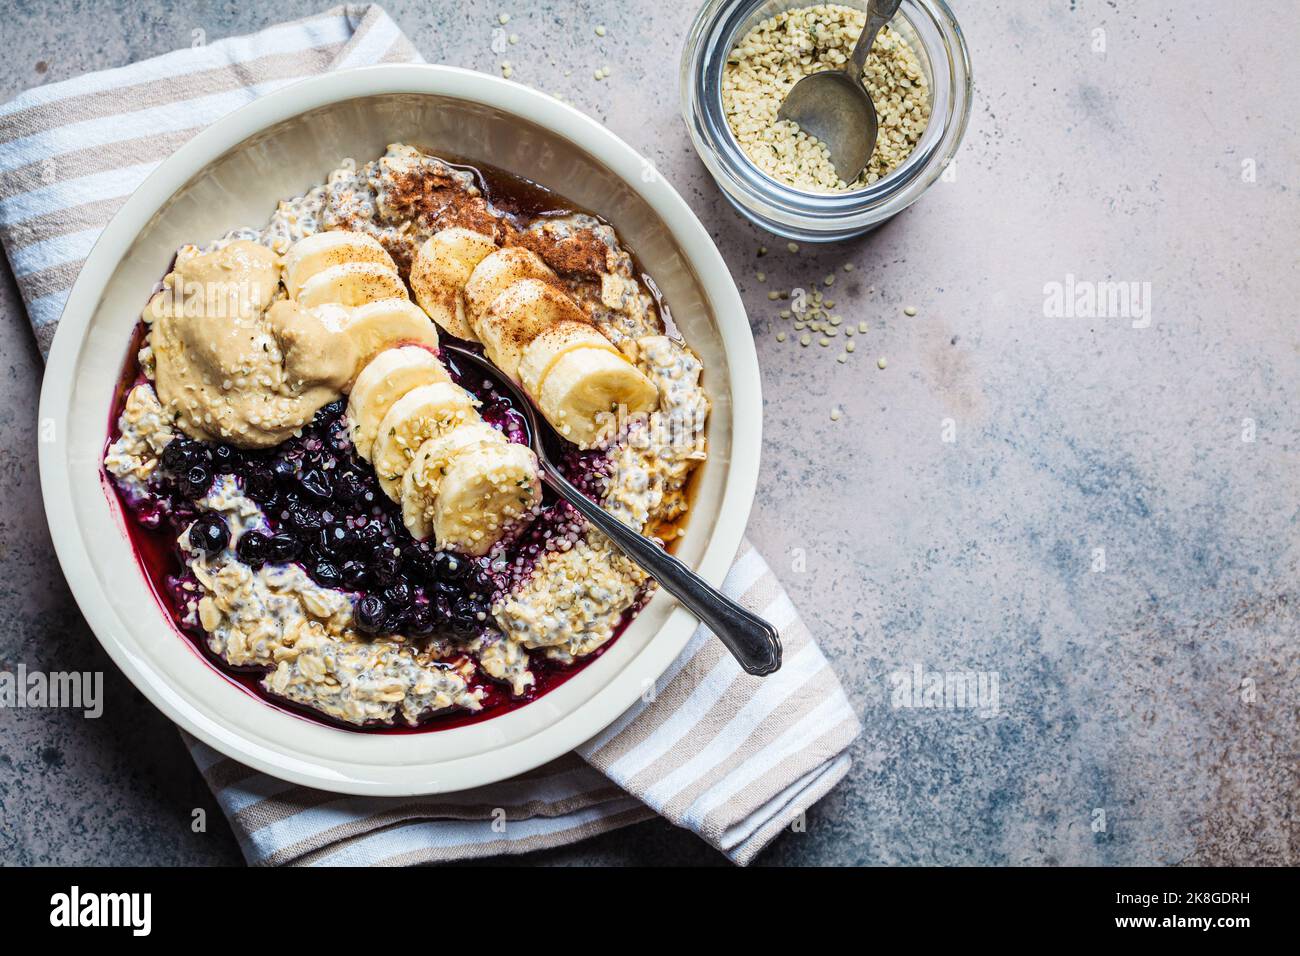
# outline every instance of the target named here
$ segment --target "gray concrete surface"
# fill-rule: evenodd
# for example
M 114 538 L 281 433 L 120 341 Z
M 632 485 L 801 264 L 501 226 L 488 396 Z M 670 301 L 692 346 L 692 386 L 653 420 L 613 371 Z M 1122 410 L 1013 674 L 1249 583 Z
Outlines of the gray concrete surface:
M 1215 2 L 957 3 L 975 63 L 979 98 L 954 178 L 874 236 L 836 248 L 791 255 L 729 211 L 694 155 L 677 112 L 677 55 L 694 3 L 466 3 L 394 0 L 386 6 L 429 60 L 495 71 L 491 40 L 498 11 L 513 13 L 515 78 L 564 95 L 652 158 L 708 224 L 746 297 L 764 374 L 766 433 L 759 493 L 750 529 L 834 661 L 865 724 L 850 778 L 762 857 L 762 863 L 1296 864 L 1298 470 L 1297 227 L 1300 223 L 1300 63 L 1291 50 L 1295 12 L 1287 3 L 1259 3 L 1246 18 Z M 96 722 L 64 712 L 0 711 L 0 862 L 230 864 L 239 854 L 173 730 L 114 670 L 72 605 L 47 538 L 38 486 L 33 425 L 41 370 L 10 278 L 4 280 L 0 330 L 0 665 L 106 671 L 108 711 Z M 88 3 L 6 3 L 0 95 L 189 45 L 195 28 L 215 39 L 316 10 L 325 4 Z M 833 350 L 779 343 L 768 289 L 810 284 L 833 271 L 838 313 L 871 326 L 848 365 Z M 693 836 L 654 822 L 526 861 L 553 864 L 722 862 Z M 998 676 L 999 715 L 984 718 L 965 710 L 894 707 L 892 674 L 918 663 L 927 671 L 984 671 Z M 1151 283 L 1152 322 L 1045 316 L 1044 285 L 1067 278 Z M 755 248 L 767 242 L 766 287 L 756 280 Z M 203 835 L 189 829 L 196 806 L 214 821 Z

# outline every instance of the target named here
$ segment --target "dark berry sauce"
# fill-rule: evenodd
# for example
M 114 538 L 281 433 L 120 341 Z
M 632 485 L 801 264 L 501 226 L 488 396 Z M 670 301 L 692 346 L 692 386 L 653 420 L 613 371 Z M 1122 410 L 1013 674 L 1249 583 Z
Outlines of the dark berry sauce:
M 384 494 L 370 465 L 357 455 L 348 436 L 344 399 L 323 407 L 300 434 L 269 450 L 246 450 L 177 436 L 168 446 L 143 498 L 127 495 L 105 471 L 105 489 L 120 503 L 134 551 L 155 595 L 178 630 L 211 665 L 239 687 L 290 714 L 344 729 L 387 734 L 439 730 L 476 723 L 527 704 L 573 677 L 612 645 L 640 606 L 626 612 L 609 643 L 572 665 L 556 664 L 537 652 L 529 663 L 536 684 L 521 698 L 477 671 L 471 686 L 483 692 L 482 711 L 433 713 L 416 727 L 375 724 L 358 727 L 267 693 L 260 682 L 267 669 L 233 667 L 210 651 L 195 608 L 201 592 L 187 569 L 175 539 L 193 522 L 199 522 L 190 539 L 216 553 L 230 540 L 223 519 L 196 507 L 220 475 L 233 475 L 242 492 L 258 504 L 270 525 L 266 532 L 246 531 L 235 545 L 240 561 L 256 568 L 265 563 L 297 562 L 318 585 L 351 593 L 355 626 L 360 632 L 378 636 L 400 633 L 417 640 L 436 640 L 455 650 L 490 627 L 492 598 L 525 580 L 551 540 L 572 539 L 583 529 L 580 514 L 545 488 L 538 516 L 487 556 L 476 558 L 435 550 L 431 543 L 414 541 L 402 524 L 400 507 Z M 481 416 L 513 441 L 525 441 L 523 416 L 491 379 L 467 375 L 448 361 L 452 377 L 481 401 Z M 570 480 L 597 496 L 603 490 L 605 457 L 573 450 L 560 464 Z M 117 421 L 129 390 L 145 380 L 133 357 L 113 404 L 109 444 L 120 436 Z M 132 342 L 132 356 L 145 339 L 142 325 Z

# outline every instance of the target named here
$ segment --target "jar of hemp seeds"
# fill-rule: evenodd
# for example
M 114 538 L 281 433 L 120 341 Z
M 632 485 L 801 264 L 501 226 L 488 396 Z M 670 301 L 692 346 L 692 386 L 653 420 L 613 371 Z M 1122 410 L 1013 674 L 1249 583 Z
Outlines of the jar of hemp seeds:
M 955 19 L 943 0 L 904 0 L 897 14 L 875 39 L 862 77 L 880 118 L 877 144 L 865 170 L 850 184 L 836 176 L 825 146 L 792 123 L 776 119 L 787 90 L 809 73 L 842 68 L 865 23 L 866 0 L 804 4 L 787 0 L 709 0 L 696 18 L 683 51 L 681 81 L 683 114 L 696 149 L 728 200 L 746 217 L 776 235 L 800 241 L 831 242 L 866 232 L 908 206 L 945 173 L 959 145 L 969 117 L 972 85 L 967 49 Z

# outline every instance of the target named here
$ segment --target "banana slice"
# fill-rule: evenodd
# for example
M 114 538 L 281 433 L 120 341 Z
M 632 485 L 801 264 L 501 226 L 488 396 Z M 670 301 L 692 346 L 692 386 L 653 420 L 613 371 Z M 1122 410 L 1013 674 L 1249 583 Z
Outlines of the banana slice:
M 515 283 L 524 279 L 554 280 L 556 276 L 536 253 L 521 247 L 506 247 L 490 254 L 476 265 L 465 285 L 464 294 L 466 313 L 470 326 L 477 332 L 480 320 L 498 295 Z
M 658 405 L 657 386 L 618 351 L 597 347 L 583 347 L 562 354 L 551 368 L 538 394 L 534 395 L 540 409 L 561 436 L 583 448 L 589 448 L 612 434 L 612 425 L 622 406 L 628 415 L 651 412 Z
M 486 445 L 467 450 L 454 457 L 440 483 L 433 522 L 434 537 L 439 549 L 450 549 L 476 556 L 486 553 L 504 534 L 512 522 L 529 512 L 540 501 L 541 493 L 537 459 L 532 450 L 521 444 L 507 442 L 503 445 Z
M 585 321 L 561 321 L 532 340 L 524 350 L 518 369 L 518 378 L 527 393 L 535 398 L 541 394 L 546 378 L 559 360 L 564 355 L 579 348 L 592 347 L 617 351 L 613 345 L 594 325 Z
M 431 352 L 421 346 L 403 346 L 381 350 L 358 374 L 350 392 L 347 413 L 352 440 L 359 454 L 368 460 L 381 421 L 394 404 L 406 394 L 419 386 L 451 381 L 448 371 Z
M 441 436 L 426 441 L 420 448 L 402 480 L 401 500 L 404 524 L 415 539 L 424 541 L 434 533 L 433 524 L 440 485 L 453 459 L 464 451 L 486 445 L 504 445 L 508 441 L 501 432 L 484 422 L 463 424 Z
M 463 291 L 475 267 L 498 247 L 491 237 L 460 227 L 452 227 L 437 232 L 419 248 L 412 264 L 409 279 L 416 301 L 441 327 L 454 336 L 471 341 L 479 341 L 466 316 Z
M 391 256 L 375 238 L 365 233 L 346 231 L 331 231 L 312 235 L 295 242 L 286 252 L 283 260 L 285 285 L 290 297 L 297 298 L 303 284 L 314 275 L 332 266 L 350 263 L 370 263 L 382 266 L 395 273 L 398 269 Z
M 508 378 L 517 379 L 522 355 L 530 343 L 544 332 L 561 323 L 580 323 L 585 321 L 585 315 L 567 294 L 540 279 L 522 279 L 510 285 L 494 299 L 486 312 L 480 316 L 476 327 L 488 357 Z
M 381 420 L 371 450 L 371 460 L 382 489 L 394 501 L 400 500 L 402 479 L 416 453 L 426 441 L 446 433 L 462 424 L 477 421 L 476 400 L 468 392 L 451 382 L 440 382 L 414 388 L 395 402 Z
M 329 302 L 355 307 L 386 299 L 407 299 L 407 291 L 397 272 L 388 266 L 372 262 L 348 262 L 327 267 L 308 278 L 299 289 L 297 299 L 304 308 L 312 308 Z
M 381 351 L 402 345 L 418 345 L 430 350 L 438 348 L 437 328 L 419 306 L 402 297 L 379 300 L 349 310 L 343 326 L 344 336 L 357 355 L 357 370 L 361 369 Z

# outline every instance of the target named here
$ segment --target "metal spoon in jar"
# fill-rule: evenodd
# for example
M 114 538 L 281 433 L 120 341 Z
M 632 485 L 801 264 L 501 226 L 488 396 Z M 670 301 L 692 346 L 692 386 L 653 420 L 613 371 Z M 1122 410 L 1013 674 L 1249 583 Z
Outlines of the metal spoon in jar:
M 793 121 L 805 132 L 827 145 L 837 175 L 845 183 L 853 183 L 867 165 L 875 146 L 878 134 L 878 117 L 870 96 L 861 81 L 867 57 L 878 31 L 893 17 L 902 0 L 869 0 L 866 23 L 843 69 L 822 71 L 803 77 L 791 88 L 778 112 L 778 119 Z
M 686 607 L 722 641 L 746 672 L 764 677 L 780 669 L 782 651 L 778 632 L 774 627 L 713 588 L 684 564 L 653 541 L 628 527 L 568 481 L 549 457 L 545 440 L 548 435 L 555 440 L 550 426 L 541 419 L 528 396 L 489 362 L 474 352 L 443 341 L 440 347 L 464 368 L 471 367 L 481 372 L 509 394 L 524 418 L 530 444 L 539 459 L 542 479 L 560 496 L 571 504 L 629 557 Z

